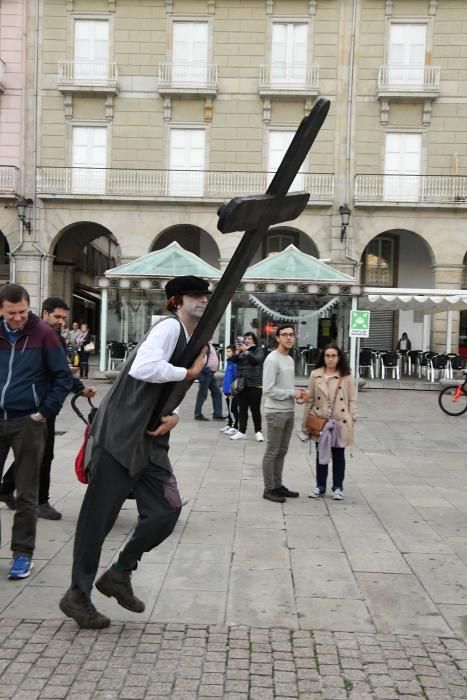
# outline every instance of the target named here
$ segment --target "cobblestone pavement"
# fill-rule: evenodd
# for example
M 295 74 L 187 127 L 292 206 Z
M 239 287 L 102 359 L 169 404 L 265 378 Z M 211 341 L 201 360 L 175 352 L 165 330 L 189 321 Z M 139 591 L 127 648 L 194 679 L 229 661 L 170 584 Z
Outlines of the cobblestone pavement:
M 7 582 L 12 512 L 0 505 L 3 535 L 0 551 L 0 696 L 22 700 L 62 698 L 160 698 L 189 699 L 216 697 L 241 700 L 303 698 L 368 700 L 467 698 L 467 457 L 465 447 L 465 420 L 446 417 L 438 410 L 436 392 L 373 390 L 361 394 L 355 447 L 349 452 L 344 501 L 307 499 L 307 492 L 313 484 L 313 454 L 294 437 L 285 466 L 285 483 L 302 494 L 281 506 L 262 500 L 261 461 L 264 445 L 251 438 L 235 443 L 219 432 L 219 422 L 199 423 L 192 420 L 194 390 L 185 400 L 181 422 L 173 435 L 171 453 L 181 492 L 190 499 L 172 536 L 157 550 L 145 556 L 134 576 L 135 591 L 146 603 L 146 611 L 137 617 L 97 593 L 93 598 L 98 609 L 112 618 L 112 627 L 97 633 L 78 630 L 72 621 L 64 620 L 56 604 L 69 582 L 74 527 L 84 488 L 76 482 L 71 466 L 84 430 L 67 406 L 59 416 L 51 502 L 64 513 L 61 522 L 39 521 L 35 568 L 28 580 Z M 101 563 L 106 568 L 131 532 L 136 514 L 134 502 L 127 502 L 104 548 Z M 99 383 L 98 404 L 108 387 Z
M 97 700 L 167 698 L 174 700 L 188 700 L 200 698 L 223 698 L 227 700 L 279 700 L 289 698 L 333 700 L 374 698 L 383 700 L 424 698 L 428 700 L 466 699 L 467 651 L 463 642 L 449 638 L 331 632 L 294 631 L 273 627 L 269 629 L 175 624 L 137 623 L 118 624 L 101 632 L 79 631 L 72 622 L 3 621 L 0 649 L 0 697 L 18 700 L 55 699 Z

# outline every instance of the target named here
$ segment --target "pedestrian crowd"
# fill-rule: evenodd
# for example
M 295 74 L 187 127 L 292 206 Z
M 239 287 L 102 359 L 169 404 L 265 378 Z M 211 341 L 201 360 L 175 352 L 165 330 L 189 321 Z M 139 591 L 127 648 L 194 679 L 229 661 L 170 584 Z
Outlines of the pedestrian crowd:
M 250 413 L 256 442 L 265 442 L 262 466 L 264 485 L 263 498 L 276 504 L 300 495 L 283 482 L 285 460 L 294 430 L 296 404 L 304 404 L 301 437 L 316 444 L 316 485 L 308 494 L 312 499 L 325 496 L 329 464 L 332 460 L 332 498 L 342 501 L 345 472 L 345 447 L 352 443 L 357 404 L 356 390 L 345 353 L 335 344 L 327 345 L 320 354 L 306 389 L 295 386 L 295 366 L 291 354 L 296 341 L 294 325 L 284 323 L 275 330 L 276 349 L 269 353 L 259 345 L 255 332 L 247 331 L 226 348 L 225 371 L 221 390 L 216 378 L 220 360 L 212 339 L 188 368 L 181 366 L 183 353 L 206 308 L 210 292 L 208 282 L 195 276 L 180 276 L 166 283 L 167 315 L 161 317 L 129 355 L 111 389 L 103 400 L 88 432 L 84 455 L 87 486 L 76 528 L 70 586 L 60 600 L 60 610 L 83 628 L 106 628 L 111 620 L 96 609 L 91 599 L 93 586 L 105 596 L 114 597 L 119 605 L 138 614 L 146 607 L 134 593 L 130 578 L 145 552 L 149 552 L 171 535 L 185 501 L 180 496 L 169 458 L 169 436 L 178 423 L 178 407 L 165 415 L 160 410 L 168 390 L 179 382 L 198 382 L 194 420 L 207 422 L 202 410 L 210 392 L 212 404 L 212 420 L 227 422 L 220 431 L 233 441 L 246 440 Z M 74 322 L 70 331 L 65 327 L 69 306 L 57 296 L 44 301 L 40 319 L 30 311 L 28 291 L 13 283 L 0 290 L 0 477 L 11 449 L 15 461 L 0 483 L 0 499 L 15 511 L 11 540 L 12 558 L 8 576 L 12 580 L 27 578 L 33 566 L 37 516 L 57 521 L 62 516 L 49 502 L 50 474 L 53 455 L 56 418 L 68 394 L 95 396 L 95 387 L 86 387 L 80 380 L 88 378 L 89 354 L 96 350 L 87 325 Z M 134 531 L 113 564 L 96 580 L 102 547 L 127 497 L 135 497 L 139 516 Z M 266 432 L 264 439 L 261 406 L 263 402 Z M 73 375 L 78 365 L 80 378 Z

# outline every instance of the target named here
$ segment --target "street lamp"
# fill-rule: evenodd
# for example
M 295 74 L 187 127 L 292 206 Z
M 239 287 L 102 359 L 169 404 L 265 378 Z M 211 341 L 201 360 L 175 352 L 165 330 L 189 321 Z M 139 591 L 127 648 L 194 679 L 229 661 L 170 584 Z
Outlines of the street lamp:
M 17 217 L 21 222 L 24 228 L 30 233 L 31 231 L 31 222 L 27 216 L 27 212 L 29 207 L 33 205 L 33 200 L 29 198 L 19 197 L 16 202 L 17 213 Z
M 341 219 L 341 243 L 346 235 L 347 229 L 349 225 L 351 213 L 347 203 L 345 203 L 339 207 L 339 212 Z

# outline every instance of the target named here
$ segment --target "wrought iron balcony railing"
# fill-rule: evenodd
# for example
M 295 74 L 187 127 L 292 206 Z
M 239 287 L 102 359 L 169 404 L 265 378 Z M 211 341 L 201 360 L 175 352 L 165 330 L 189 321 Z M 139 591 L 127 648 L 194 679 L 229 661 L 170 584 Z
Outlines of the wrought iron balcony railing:
M 58 83 L 59 87 L 90 87 L 116 89 L 118 82 L 118 69 L 116 63 L 107 61 L 60 61 L 58 64 Z
M 121 198 L 129 197 L 138 198 L 203 198 L 217 200 L 227 199 L 237 195 L 261 193 L 265 191 L 274 174 L 265 172 L 239 172 L 117 169 L 49 167 L 38 167 L 37 172 L 37 190 L 40 195 L 59 196 L 103 196 Z M 299 173 L 293 184 L 292 189 L 309 191 L 311 195 L 310 203 L 331 203 L 334 198 L 334 174 L 322 174 Z
M 303 63 L 293 62 L 275 62 L 267 66 L 260 66 L 260 70 L 259 87 L 260 91 L 272 91 L 302 92 L 317 93 L 319 86 L 319 66 L 315 65 L 310 66 Z
M 355 175 L 354 198 L 355 204 L 372 203 L 380 203 L 383 207 L 385 203 L 454 204 L 462 204 L 467 205 L 467 177 L 461 176 L 394 175 L 376 174 L 372 175 Z
M 217 65 L 200 62 L 187 62 L 160 63 L 158 77 L 160 91 L 171 89 L 180 90 L 184 89 L 189 90 L 196 90 L 205 89 L 211 91 L 216 91 L 217 87 Z
M 440 86 L 440 66 L 424 65 L 417 65 L 389 64 L 380 66 L 378 76 L 378 85 L 379 91 L 401 92 L 405 93 L 410 92 L 433 93 L 439 92 Z
M 19 170 L 16 166 L 8 165 L 0 165 L 0 195 L 12 195 L 18 193 L 19 181 Z

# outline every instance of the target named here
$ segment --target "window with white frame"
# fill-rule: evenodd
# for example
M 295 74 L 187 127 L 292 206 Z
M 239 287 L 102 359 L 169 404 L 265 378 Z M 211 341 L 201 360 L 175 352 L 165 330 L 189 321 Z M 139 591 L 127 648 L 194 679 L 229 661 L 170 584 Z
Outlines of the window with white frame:
M 370 242 L 366 248 L 365 253 L 364 267 L 365 271 L 365 285 L 370 286 L 393 287 L 395 278 L 394 272 L 395 248 L 395 242 L 393 238 L 377 237 Z
M 204 85 L 208 79 L 208 45 L 209 29 L 207 21 L 186 22 L 182 21 L 174 21 L 172 27 L 172 82 L 184 84 L 199 84 Z
M 271 83 L 276 84 L 280 83 L 287 84 L 304 84 L 306 80 L 308 25 L 305 23 L 285 23 L 273 22 L 272 27 L 271 54 Z
M 169 179 L 169 194 L 173 196 L 190 196 L 199 197 L 203 195 L 204 191 L 205 145 L 205 130 L 201 128 L 172 128 L 170 132 Z
M 418 133 L 387 133 L 385 139 L 384 191 L 384 199 L 396 201 L 418 201 L 420 197 L 421 185 L 421 165 L 422 135 Z
M 390 27 L 388 53 L 388 85 L 395 85 L 416 87 L 424 84 L 427 25 L 421 24 L 392 23 Z
M 271 181 L 281 162 L 295 134 L 295 131 L 281 130 L 270 130 L 268 136 L 268 163 L 267 167 L 268 173 L 268 182 Z M 304 176 L 302 172 L 305 164 L 302 165 L 290 188 L 293 191 L 304 190 Z
M 101 194 L 105 192 L 106 180 L 107 152 L 107 127 L 93 126 L 73 126 L 72 131 L 72 188 L 74 193 L 90 193 Z
M 97 20 L 75 19 L 74 26 L 74 78 L 87 81 L 104 80 L 108 79 L 109 75 L 109 22 L 106 20 Z

